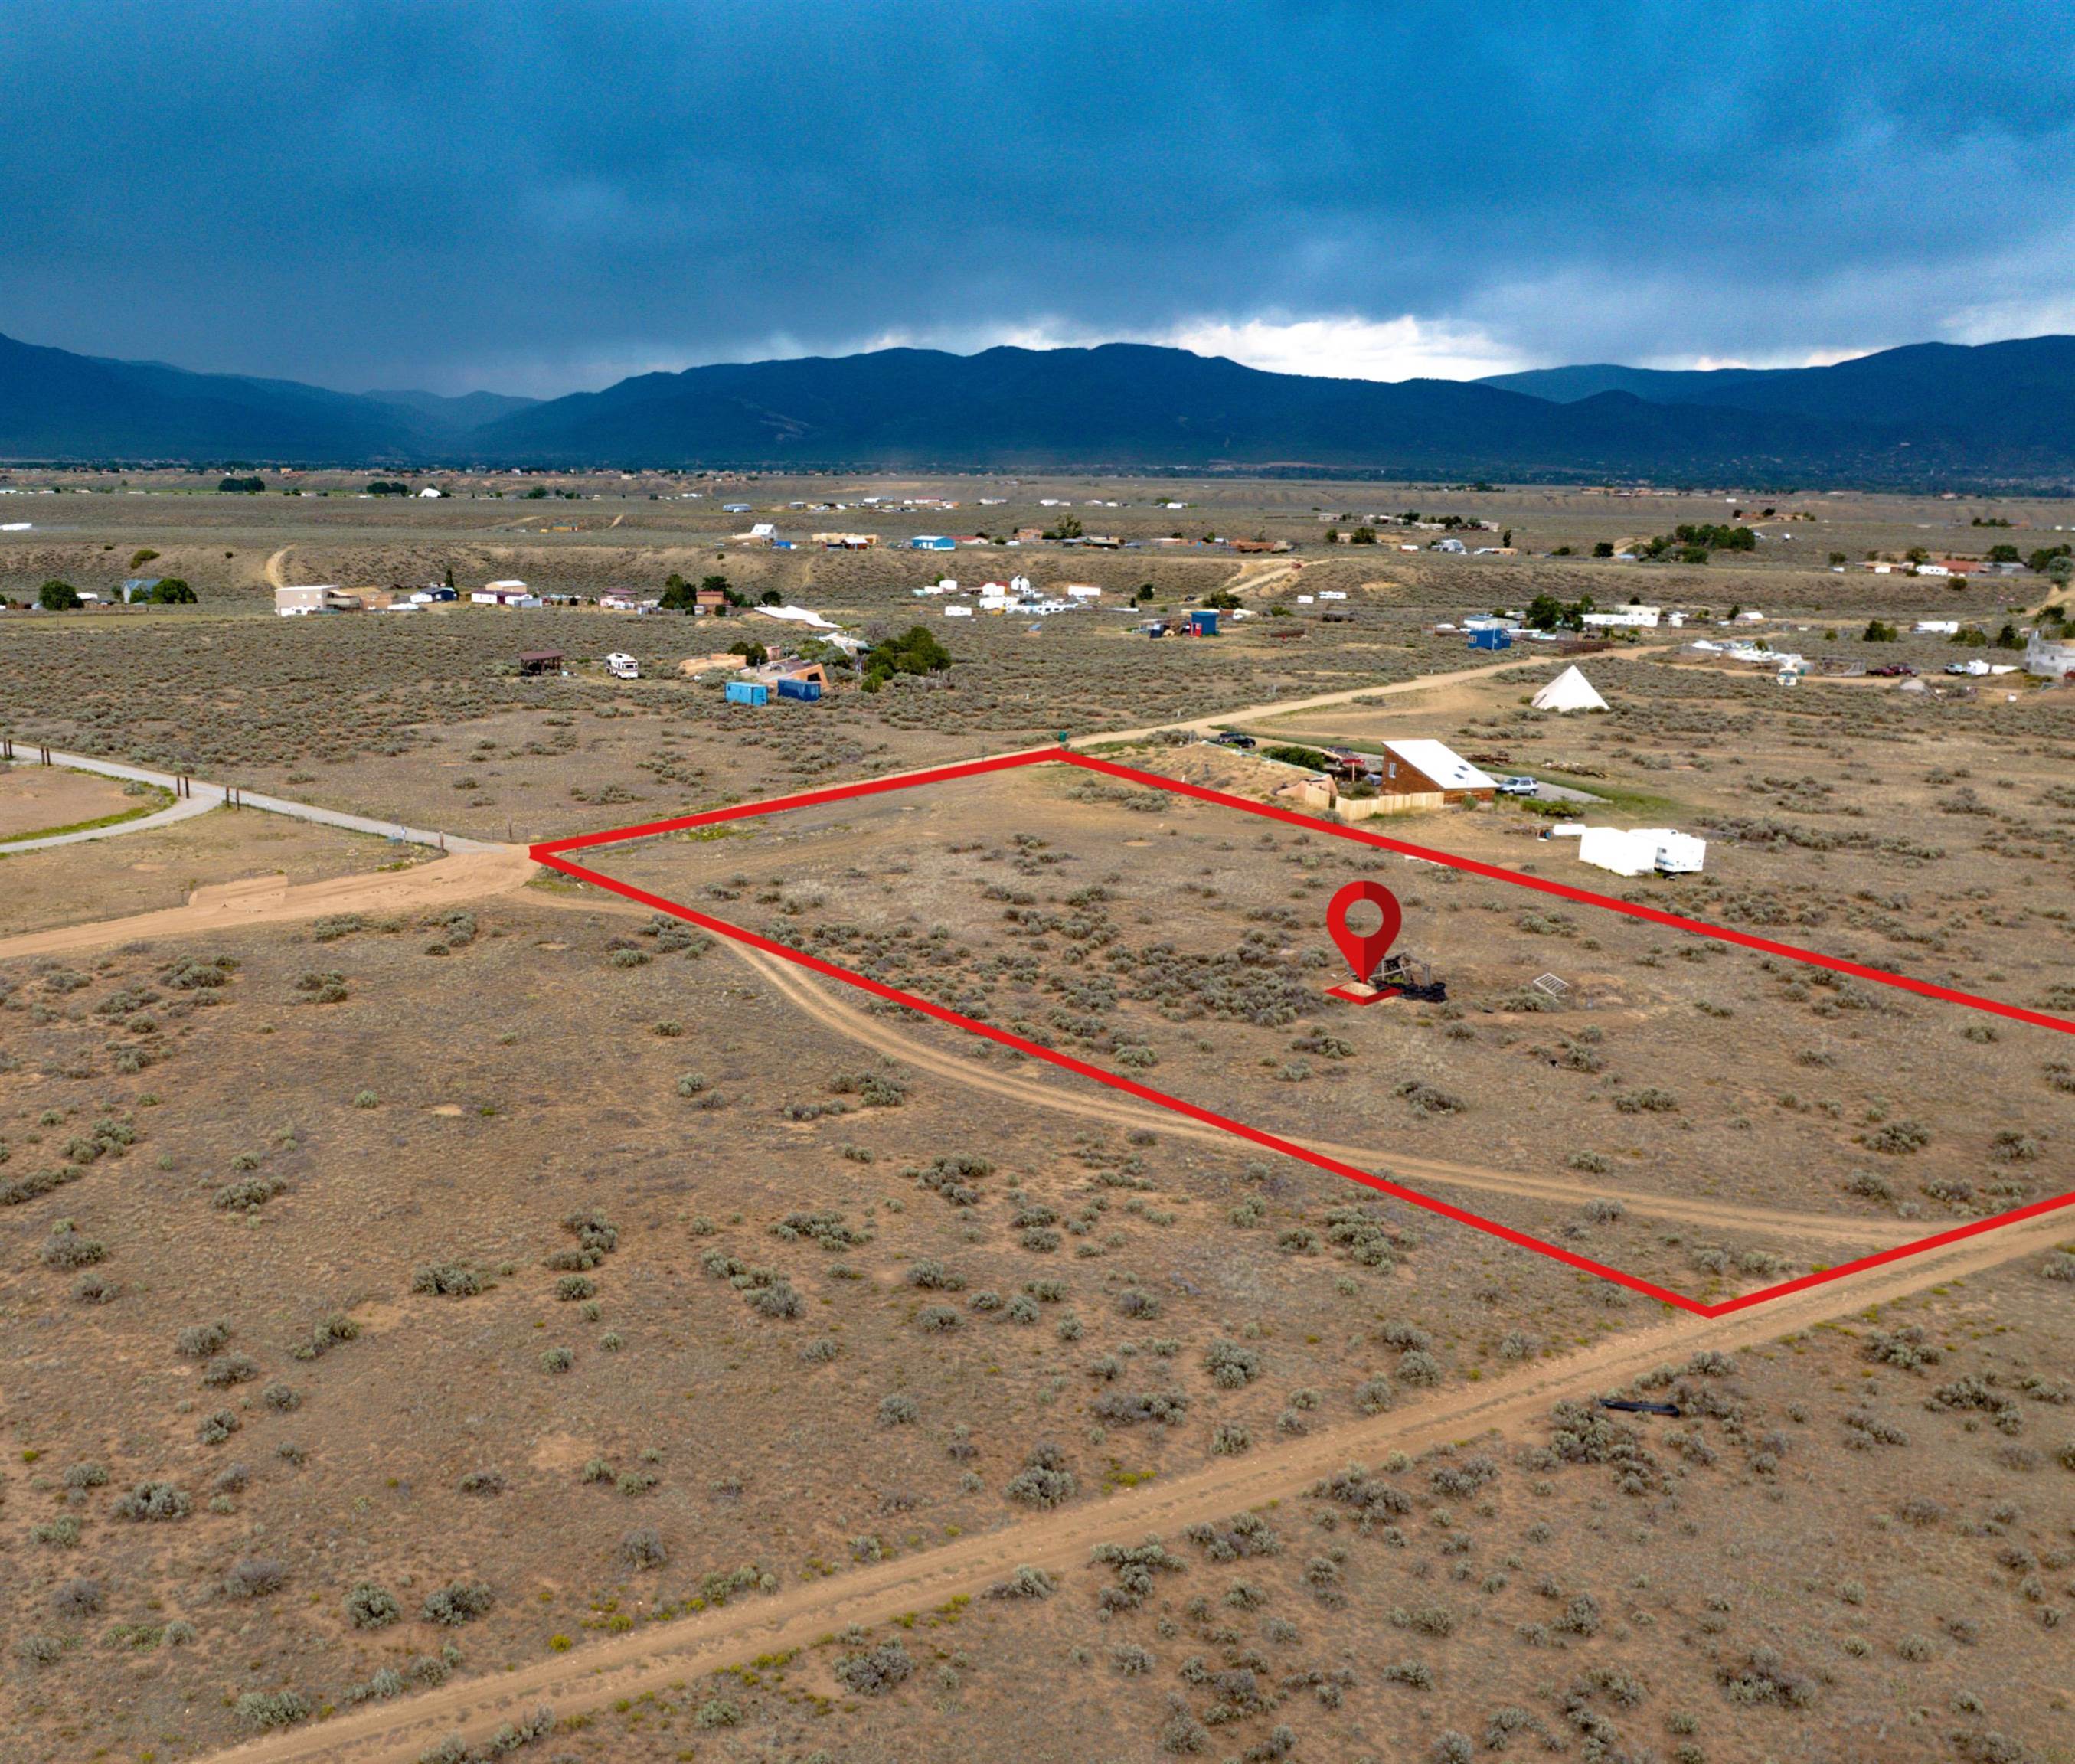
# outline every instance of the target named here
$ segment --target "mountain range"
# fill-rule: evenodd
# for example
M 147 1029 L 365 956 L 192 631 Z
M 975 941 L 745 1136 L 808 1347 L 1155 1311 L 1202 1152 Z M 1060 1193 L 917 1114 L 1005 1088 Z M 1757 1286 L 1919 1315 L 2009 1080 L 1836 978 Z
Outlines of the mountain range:
M 0 337 L 0 458 L 19 461 L 442 466 L 768 467 L 1243 470 L 1365 475 L 2064 489 L 2075 487 L 2075 337 L 2050 336 L 1973 346 L 1921 343 L 1819 368 L 1664 371 L 1601 364 L 1529 371 L 1476 382 L 1349 380 L 1272 373 L 1178 350 L 1128 343 L 1041 351 L 1002 346 L 969 356 L 912 349 L 701 367 L 632 377 L 601 391 L 539 401 L 482 391 L 454 398 L 412 391 L 346 393 L 296 383 L 82 355 Z

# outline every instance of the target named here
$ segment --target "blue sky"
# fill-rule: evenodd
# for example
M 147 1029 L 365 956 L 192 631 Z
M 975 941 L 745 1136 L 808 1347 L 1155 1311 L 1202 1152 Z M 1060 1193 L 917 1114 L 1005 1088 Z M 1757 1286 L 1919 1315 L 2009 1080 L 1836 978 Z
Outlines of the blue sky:
M 2017 0 L 1990 4 L 1354 4 L 1151 0 L 760 0 L 420 5 L 0 0 L 0 330 L 35 342 L 335 384 L 560 392 L 653 368 L 912 342 L 967 350 L 997 342 L 1166 341 L 1290 370 L 1394 378 L 1599 358 L 1667 365 L 1822 361 L 1901 342 L 2075 331 L 2075 8 Z

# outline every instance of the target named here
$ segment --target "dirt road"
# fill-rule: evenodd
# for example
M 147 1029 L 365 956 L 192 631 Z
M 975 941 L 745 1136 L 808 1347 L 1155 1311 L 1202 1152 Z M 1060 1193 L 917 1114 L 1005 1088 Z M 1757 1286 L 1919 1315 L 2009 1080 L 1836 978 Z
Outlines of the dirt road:
M 1558 1398 L 1603 1391 L 1703 1348 L 1733 1352 L 2047 1248 L 2066 1230 L 2066 1222 L 2048 1217 L 1782 1299 L 1758 1311 L 1713 1320 L 1681 1316 L 1497 1381 L 1484 1381 L 1418 1406 L 1322 1431 L 1285 1444 L 1026 1520 L 1008 1519 L 994 1532 L 644 1629 L 490 1678 L 468 1679 L 403 1701 L 358 1709 L 313 1727 L 271 1735 L 211 1756 L 204 1764 L 413 1764 L 422 1750 L 461 1727 L 474 1737 L 545 1702 L 565 1717 L 769 1652 L 804 1647 L 847 1624 L 870 1626 L 980 1590 L 1024 1563 L 1083 1580 L 1090 1550 L 1104 1541 L 1166 1533 L 1291 1495 L 1350 1462 L 1532 1426 Z
M 292 546 L 283 546 L 269 556 L 263 567 L 264 578 L 270 587 L 278 589 L 288 586 L 286 572 L 287 561 L 292 553 Z
M 35 932 L 0 940 L 0 959 L 70 953 L 134 942 L 191 937 L 262 923 L 284 922 L 348 912 L 380 914 L 451 908 L 521 888 L 536 873 L 536 865 L 521 847 L 496 847 L 462 852 L 401 871 L 375 871 L 290 887 L 284 876 L 263 876 L 197 890 L 185 905 L 118 918 Z

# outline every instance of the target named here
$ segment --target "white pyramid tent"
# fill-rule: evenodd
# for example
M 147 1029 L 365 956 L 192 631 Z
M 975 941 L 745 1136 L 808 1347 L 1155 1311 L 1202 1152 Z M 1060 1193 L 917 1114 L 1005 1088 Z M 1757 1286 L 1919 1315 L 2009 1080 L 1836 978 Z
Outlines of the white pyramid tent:
M 1608 710 L 1609 706 L 1575 664 L 1544 685 L 1531 699 L 1532 706 L 1537 710 L 1560 712 L 1579 710 Z

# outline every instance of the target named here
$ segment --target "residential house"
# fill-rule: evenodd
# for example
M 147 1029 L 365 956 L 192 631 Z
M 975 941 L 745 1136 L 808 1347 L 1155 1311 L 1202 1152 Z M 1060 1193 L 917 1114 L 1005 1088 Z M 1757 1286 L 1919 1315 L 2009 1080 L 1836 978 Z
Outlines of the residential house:
M 313 585 L 279 587 L 275 591 L 276 614 L 284 617 L 362 611 L 363 603 L 358 596 L 346 593 L 336 585 Z

